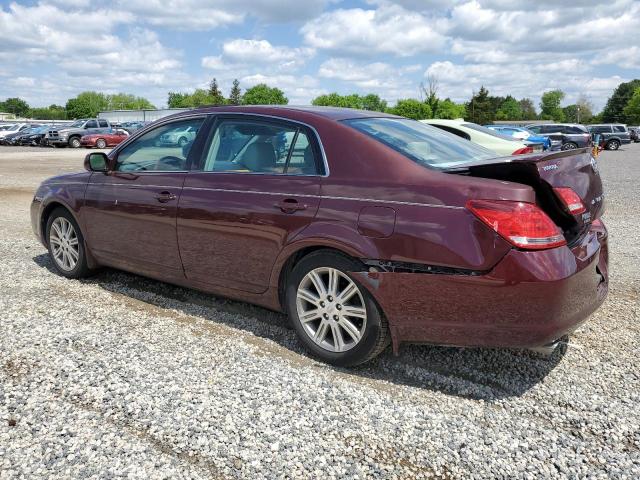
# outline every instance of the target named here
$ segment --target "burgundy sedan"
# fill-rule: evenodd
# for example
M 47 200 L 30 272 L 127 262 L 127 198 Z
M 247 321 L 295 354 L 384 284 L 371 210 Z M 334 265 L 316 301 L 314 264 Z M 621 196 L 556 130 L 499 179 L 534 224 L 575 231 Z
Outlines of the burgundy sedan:
M 492 152 L 434 127 L 396 116 L 347 109 L 256 106 L 210 108 L 180 113 L 160 120 L 131 136 L 107 155 L 99 152 L 87 154 L 85 172 L 50 178 L 38 188 L 31 209 L 33 230 L 48 249 L 58 273 L 71 278 L 83 277 L 103 265 L 287 312 L 303 345 L 320 358 L 336 365 L 355 365 L 371 359 L 391 343 L 395 352 L 403 342 L 464 346 L 551 348 L 556 340 L 575 329 L 603 302 L 607 292 L 607 232 L 600 218 L 603 211 L 603 192 L 596 162 L 586 149 L 498 158 Z M 161 140 L 187 128 L 196 132 L 186 145 L 169 145 Z
M 82 136 L 80 140 L 81 146 L 87 148 L 96 148 L 103 149 L 109 147 L 113 147 L 118 145 L 128 138 L 129 134 L 125 131 L 121 130 L 116 130 L 115 132 L 109 133 L 91 134 Z

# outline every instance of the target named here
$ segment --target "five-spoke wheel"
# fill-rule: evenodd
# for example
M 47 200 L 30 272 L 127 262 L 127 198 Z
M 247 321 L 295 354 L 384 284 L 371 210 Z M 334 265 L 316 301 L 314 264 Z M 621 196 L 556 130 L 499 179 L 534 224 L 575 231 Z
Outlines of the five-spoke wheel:
M 61 274 L 70 278 L 79 278 L 85 276 L 90 273 L 87 262 L 83 237 L 79 227 L 72 215 L 65 208 L 56 208 L 48 218 L 45 231 L 49 252 L 56 270 Z

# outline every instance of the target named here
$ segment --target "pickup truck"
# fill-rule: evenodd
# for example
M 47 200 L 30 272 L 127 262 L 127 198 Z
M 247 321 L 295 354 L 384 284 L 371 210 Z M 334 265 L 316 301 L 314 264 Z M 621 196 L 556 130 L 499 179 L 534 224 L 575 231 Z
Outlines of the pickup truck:
M 111 132 L 112 128 L 109 122 L 104 119 L 80 119 L 75 121 L 71 124 L 58 129 L 50 129 L 45 136 L 45 143 L 54 147 L 67 146 L 74 148 L 78 148 L 82 145 L 80 140 L 82 136 L 97 133 L 106 133 Z
M 631 142 L 631 135 L 625 124 L 600 124 L 598 125 L 588 125 L 589 130 L 592 135 L 599 134 L 604 142 L 604 147 L 608 150 L 617 150 L 623 144 L 627 144 Z

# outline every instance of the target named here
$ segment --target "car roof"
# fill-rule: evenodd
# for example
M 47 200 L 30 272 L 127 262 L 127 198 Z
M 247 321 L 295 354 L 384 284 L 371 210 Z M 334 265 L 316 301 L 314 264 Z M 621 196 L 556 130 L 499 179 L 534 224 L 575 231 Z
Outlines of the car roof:
M 472 123 L 472 122 L 459 119 L 428 119 L 426 120 L 421 120 L 422 122 L 427 123 L 437 124 L 448 125 L 461 125 L 465 123 Z
M 395 118 L 403 118 L 382 112 L 333 107 L 313 106 L 266 105 L 254 106 L 248 105 L 246 106 L 225 106 L 203 107 L 178 113 L 173 116 L 177 117 L 199 113 L 231 113 L 235 112 L 240 113 L 251 113 L 296 118 L 298 113 L 310 114 L 337 121 L 350 119 L 380 117 Z

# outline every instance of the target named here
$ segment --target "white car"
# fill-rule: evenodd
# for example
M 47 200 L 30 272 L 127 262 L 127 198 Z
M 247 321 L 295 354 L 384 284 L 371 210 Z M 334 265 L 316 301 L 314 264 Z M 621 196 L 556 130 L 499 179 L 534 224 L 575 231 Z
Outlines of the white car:
M 490 129 L 474 123 L 461 120 L 433 119 L 419 121 L 449 132 L 478 144 L 503 156 L 540 152 L 544 149 L 540 143 L 530 143 L 502 135 Z
M 28 123 L 18 123 L 13 125 L 12 125 L 5 129 L 0 130 L 0 138 L 3 138 L 8 135 L 11 134 L 23 131 L 31 127 Z

